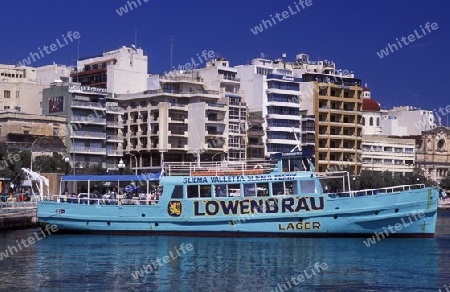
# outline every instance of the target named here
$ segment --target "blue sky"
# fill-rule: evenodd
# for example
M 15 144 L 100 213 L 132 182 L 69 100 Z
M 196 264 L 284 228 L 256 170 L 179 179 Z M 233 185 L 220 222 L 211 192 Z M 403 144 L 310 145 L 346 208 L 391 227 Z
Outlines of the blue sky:
M 326 59 L 335 61 L 338 68 L 352 71 L 371 88 L 373 98 L 386 108 L 398 105 L 412 105 L 431 110 L 450 105 L 446 88 L 447 78 L 450 74 L 450 19 L 448 15 L 450 4 L 449 0 L 431 1 L 406 0 L 390 1 L 384 0 L 374 1 L 348 0 L 342 1 L 312 0 L 312 5 L 255 35 L 249 30 L 278 13 L 288 10 L 288 6 L 295 10 L 294 0 L 270 1 L 266 0 L 192 1 L 173 1 L 139 0 L 135 0 L 138 7 L 121 16 L 115 11 L 128 4 L 125 0 L 100 1 L 96 0 L 58 1 L 54 0 L 38 1 L 25 0 L 21 1 L 5 1 L 2 5 L 2 22 L 0 54 L 0 64 L 15 64 L 44 46 L 54 43 L 69 31 L 78 31 L 81 35 L 79 44 L 75 41 L 34 62 L 31 66 L 39 66 L 53 63 L 75 65 L 77 56 L 84 57 L 98 55 L 105 51 L 134 43 L 137 30 L 137 46 L 142 48 L 149 57 L 149 73 L 161 73 L 170 69 L 170 38 L 174 37 L 172 66 L 186 63 L 204 50 L 211 50 L 230 60 L 231 65 L 244 64 L 263 53 L 269 58 L 279 58 L 284 52 L 291 61 L 299 53 L 307 53 L 313 61 Z M 376 53 L 403 36 L 407 37 L 417 29 L 422 37 L 381 59 Z M 428 22 L 438 23 L 438 29 L 424 35 L 419 29 Z

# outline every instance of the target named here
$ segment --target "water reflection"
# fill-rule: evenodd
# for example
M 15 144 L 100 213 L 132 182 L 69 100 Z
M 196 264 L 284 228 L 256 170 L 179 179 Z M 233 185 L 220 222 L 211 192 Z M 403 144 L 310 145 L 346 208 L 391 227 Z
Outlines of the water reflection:
M 450 242 L 450 212 L 439 215 L 436 238 L 426 239 L 389 239 L 383 240 L 368 248 L 363 244 L 363 239 L 259 238 L 221 238 L 145 236 L 52 235 L 1 261 L 0 276 L 3 280 L 1 286 L 4 290 L 19 287 L 28 290 L 51 291 L 66 289 L 73 291 L 125 291 L 269 291 L 301 274 L 316 262 L 328 264 L 327 269 L 293 287 L 292 291 L 329 291 L 333 290 L 362 291 L 396 290 L 413 291 L 434 291 L 450 284 L 450 256 L 447 248 Z M 0 252 L 15 244 L 17 240 L 30 237 L 35 230 L 21 230 L 0 233 Z M 182 255 L 146 272 L 142 265 L 150 265 L 165 256 L 176 255 L 176 249 Z M 182 244 L 192 244 L 193 249 L 183 254 L 180 250 Z M 141 275 L 135 273 L 141 270 Z

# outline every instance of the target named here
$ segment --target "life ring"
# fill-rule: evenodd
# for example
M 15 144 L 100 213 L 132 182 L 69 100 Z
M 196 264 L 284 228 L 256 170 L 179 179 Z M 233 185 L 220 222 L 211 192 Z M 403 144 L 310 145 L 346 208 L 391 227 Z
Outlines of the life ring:
M 254 166 L 254 169 L 263 169 L 262 165 L 260 164 L 258 164 Z

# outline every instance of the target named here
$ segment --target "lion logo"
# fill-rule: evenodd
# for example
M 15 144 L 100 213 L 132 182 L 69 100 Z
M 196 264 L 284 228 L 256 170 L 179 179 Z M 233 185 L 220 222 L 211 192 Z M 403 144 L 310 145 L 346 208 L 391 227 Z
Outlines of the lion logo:
M 182 207 L 181 202 L 177 201 L 170 201 L 168 204 L 168 214 L 173 217 L 180 217 L 182 212 Z

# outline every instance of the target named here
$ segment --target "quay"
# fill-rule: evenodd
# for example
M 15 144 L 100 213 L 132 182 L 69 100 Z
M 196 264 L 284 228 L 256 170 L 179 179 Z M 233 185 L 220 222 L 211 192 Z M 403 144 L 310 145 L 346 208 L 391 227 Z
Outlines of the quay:
M 36 202 L 26 202 L 6 203 L 2 202 L 0 205 L 0 230 L 12 229 L 25 228 L 37 226 L 36 206 Z

